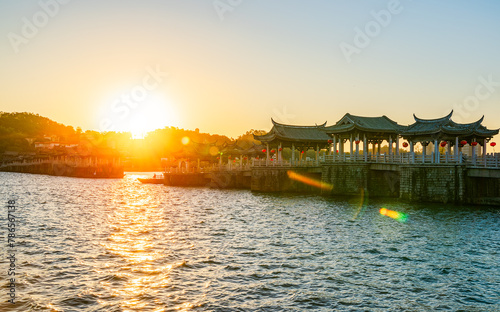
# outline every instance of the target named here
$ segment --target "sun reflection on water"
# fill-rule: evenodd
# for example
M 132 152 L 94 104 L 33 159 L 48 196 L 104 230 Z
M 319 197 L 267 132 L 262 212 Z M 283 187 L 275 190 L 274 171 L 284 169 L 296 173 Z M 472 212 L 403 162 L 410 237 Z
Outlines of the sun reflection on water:
M 114 200 L 117 204 L 113 212 L 108 215 L 108 223 L 110 230 L 109 236 L 102 244 L 113 260 L 105 264 L 104 273 L 111 278 L 100 282 L 100 286 L 119 302 L 123 311 L 164 311 L 163 303 L 151 298 L 158 298 L 159 292 L 170 285 L 172 271 L 183 266 L 185 262 L 175 262 L 169 261 L 163 240 L 158 238 L 163 236 L 156 230 L 164 225 L 164 209 L 161 205 L 161 198 L 152 196 L 147 190 L 147 186 L 136 183 L 136 176 L 129 176 L 126 183 L 116 190 L 116 195 Z M 184 303 L 180 308 L 183 312 L 192 305 Z M 167 237 L 175 238 L 176 233 L 167 233 Z

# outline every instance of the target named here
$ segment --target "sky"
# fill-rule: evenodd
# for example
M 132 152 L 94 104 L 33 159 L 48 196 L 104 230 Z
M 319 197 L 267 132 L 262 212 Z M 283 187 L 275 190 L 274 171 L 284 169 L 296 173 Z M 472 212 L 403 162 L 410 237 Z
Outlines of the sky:
M 473 122 L 485 114 L 484 125 L 496 129 L 500 127 L 500 1 L 424 0 L 420 1 L 284 0 L 265 1 L 261 0 L 63 0 L 0 0 L 0 112 L 32 112 L 84 130 L 145 132 L 169 126 L 237 137 L 251 129 L 270 130 L 272 117 L 278 122 L 302 125 L 334 123 L 347 113 L 364 116 L 387 116 L 403 125 L 413 123 L 413 113 L 422 118 L 438 118 L 454 110 L 453 119 L 458 122 Z

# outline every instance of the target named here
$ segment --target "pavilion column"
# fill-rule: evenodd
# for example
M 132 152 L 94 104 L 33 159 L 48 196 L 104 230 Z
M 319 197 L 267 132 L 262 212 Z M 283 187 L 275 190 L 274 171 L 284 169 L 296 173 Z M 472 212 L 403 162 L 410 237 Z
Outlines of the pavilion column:
M 376 141 L 372 141 L 372 154 L 375 155 L 377 142 Z
M 269 165 L 270 157 L 269 145 L 267 142 L 266 147 L 266 165 Z
M 281 163 L 282 159 L 282 144 L 280 141 L 278 151 L 278 161 L 280 161 Z
M 410 149 L 411 163 L 414 163 L 415 161 L 414 146 L 413 140 L 412 142 L 411 140 L 409 141 L 410 145 Z
M 336 157 L 336 152 L 337 140 L 337 136 L 335 135 L 333 135 L 333 161 L 335 161 Z
M 455 143 L 454 150 L 455 157 L 456 159 L 454 160 L 457 160 L 459 155 L 459 140 L 458 135 L 455 139 Z
M 377 154 L 380 155 L 381 153 L 381 143 L 383 142 L 380 141 L 378 142 L 377 143 Z
M 449 141 L 447 141 L 447 151 L 450 156 L 451 154 L 451 142 Z
M 350 161 L 353 161 L 353 136 L 351 133 L 350 138 Z
M 421 142 L 422 146 L 422 163 L 425 163 L 426 154 L 427 150 L 427 144 L 425 142 Z
M 399 156 L 399 135 L 396 135 L 396 156 Z
M 316 165 L 319 165 L 319 147 L 317 143 L 316 150 Z
M 368 146 L 366 138 L 366 134 L 364 134 L 363 137 L 363 147 L 364 161 L 367 162 L 368 151 L 367 148 Z
M 341 136 L 339 139 L 339 155 L 342 160 L 343 160 L 344 152 L 344 144 L 343 139 Z
M 487 147 L 487 143 L 486 139 L 483 139 L 483 147 L 482 156 L 485 168 L 487 166 L 486 159 Z
M 439 157 L 440 159 L 439 152 L 439 146 L 438 141 L 436 138 L 434 141 L 434 154 L 435 158 L 434 162 L 437 163 L 439 163 Z
M 360 143 L 356 144 L 356 155 L 359 156 L 359 144 Z M 356 141 L 359 141 L 359 133 L 356 137 Z
M 294 165 L 295 159 L 295 146 L 292 142 L 292 155 L 291 159 L 292 161 L 292 165 Z
M 476 164 L 476 146 L 473 146 L 471 143 L 472 149 L 472 158 L 473 164 Z
M 392 156 L 393 152 L 393 145 L 392 136 L 389 136 L 389 155 Z

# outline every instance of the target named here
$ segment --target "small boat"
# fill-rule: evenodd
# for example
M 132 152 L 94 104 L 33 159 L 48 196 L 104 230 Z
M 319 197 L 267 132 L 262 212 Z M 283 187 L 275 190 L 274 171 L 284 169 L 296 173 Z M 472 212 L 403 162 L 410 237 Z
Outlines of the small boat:
M 164 179 L 162 175 L 161 177 L 145 178 L 137 178 L 141 183 L 158 184 L 164 184 Z

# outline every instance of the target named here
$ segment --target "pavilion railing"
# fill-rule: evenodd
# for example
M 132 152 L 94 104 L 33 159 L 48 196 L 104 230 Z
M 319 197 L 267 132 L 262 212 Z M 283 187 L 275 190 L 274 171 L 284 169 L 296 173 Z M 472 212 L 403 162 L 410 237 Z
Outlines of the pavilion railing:
M 382 163 L 411 164 L 436 164 L 441 163 L 445 164 L 452 163 L 464 163 L 464 158 L 462 154 L 457 155 L 451 154 L 441 154 L 437 158 L 433 152 L 429 155 L 402 153 L 398 155 L 392 154 L 374 154 L 369 153 L 366 155 L 361 154 L 359 155 L 340 154 L 342 155 L 329 155 L 325 156 L 325 162 L 359 162 Z
M 357 155 L 344 154 L 328 155 L 321 156 L 317 159 L 311 160 L 304 159 L 294 160 L 275 160 L 257 159 L 253 160 L 251 166 L 256 167 L 316 167 L 326 163 L 342 162 L 371 163 L 406 164 L 430 164 L 435 165 L 458 164 L 462 164 L 473 167 L 500 168 L 500 153 L 492 154 L 488 154 L 484 156 L 467 156 L 461 153 L 458 156 L 454 154 L 437 154 L 432 153 L 425 155 L 420 154 L 402 153 L 398 155 L 380 154 L 373 154 L 369 153 L 365 155 L 361 154 Z
M 437 154 L 432 153 L 428 155 L 405 153 L 398 155 L 379 154 L 373 155 L 369 152 L 366 156 L 362 154 L 358 155 L 341 154 L 333 155 L 328 155 L 324 157 L 324 162 L 359 162 L 382 163 L 411 164 L 463 164 L 474 167 L 500 168 L 500 153 L 490 154 L 482 156 L 466 156 L 461 153 L 458 155 L 445 153 L 436 155 Z
M 51 164 L 64 165 L 74 167 L 87 167 L 99 165 L 119 165 L 120 162 L 114 159 L 110 159 L 95 157 L 82 158 L 78 157 L 49 157 L 51 158 L 37 159 L 22 159 L 10 161 L 5 161 L 0 164 L 0 168 L 3 168 L 11 166 L 27 166 L 45 164 Z
M 467 159 L 467 164 L 472 167 L 496 168 L 500 168 L 500 153 L 496 153 L 494 154 L 487 154 L 483 156 L 479 156 L 471 157 Z
M 164 173 L 171 174 L 207 173 L 219 171 L 246 171 L 250 170 L 250 165 L 246 163 L 245 164 L 235 163 L 229 164 L 214 164 L 210 166 L 201 167 L 191 166 L 183 167 L 185 166 L 179 167 L 168 167 L 164 168 Z
M 321 157 L 317 160 L 308 160 L 304 159 L 300 160 L 275 160 L 257 159 L 253 160 L 252 166 L 255 167 L 318 167 L 324 161 L 324 157 Z

